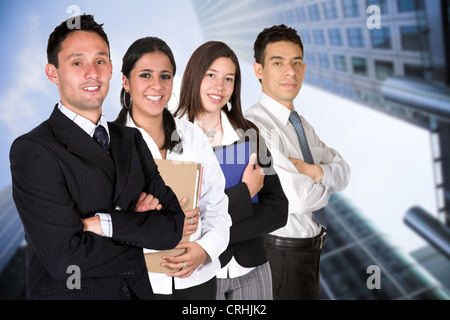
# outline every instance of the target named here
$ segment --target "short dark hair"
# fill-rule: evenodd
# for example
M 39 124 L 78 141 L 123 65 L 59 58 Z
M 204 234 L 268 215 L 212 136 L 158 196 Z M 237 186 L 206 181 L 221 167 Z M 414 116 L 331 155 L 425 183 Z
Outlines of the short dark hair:
M 288 41 L 299 45 L 303 53 L 303 44 L 300 37 L 295 29 L 287 26 L 283 24 L 266 28 L 258 35 L 256 40 L 254 44 L 254 54 L 255 62 L 262 64 L 264 67 L 265 54 L 265 50 L 268 44 L 281 41 Z
M 107 35 L 106 34 L 103 29 L 103 24 L 99 24 L 95 21 L 93 16 L 84 14 L 79 16 L 70 18 L 71 19 L 75 19 L 75 21 L 80 21 L 79 27 L 70 28 L 69 25 L 68 19 L 64 21 L 58 26 L 54 30 L 50 35 L 48 40 L 47 51 L 47 59 L 49 64 L 53 64 L 56 68 L 60 68 L 59 67 L 58 55 L 61 50 L 61 45 L 64 40 L 73 32 L 78 31 L 82 31 L 95 32 L 107 43 L 108 47 L 109 55 L 110 53 L 110 47 Z

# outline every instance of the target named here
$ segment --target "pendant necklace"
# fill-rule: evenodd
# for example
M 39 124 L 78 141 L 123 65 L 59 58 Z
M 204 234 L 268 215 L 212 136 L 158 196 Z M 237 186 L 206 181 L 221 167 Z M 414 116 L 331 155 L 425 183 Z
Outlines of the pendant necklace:
M 214 137 L 217 132 L 217 130 L 215 130 L 220 123 L 221 123 L 221 119 L 220 118 L 218 122 L 215 126 L 208 130 L 205 129 L 201 126 L 200 126 L 202 130 L 209 139 L 214 138 Z
M 154 140 L 154 142 L 158 148 L 160 150 L 161 150 L 159 146 L 158 147 L 158 142 L 160 138 L 161 138 L 164 133 L 164 132 L 163 130 L 156 140 Z
M 157 142 L 161 137 L 164 132 L 164 130 L 155 141 L 156 144 Z

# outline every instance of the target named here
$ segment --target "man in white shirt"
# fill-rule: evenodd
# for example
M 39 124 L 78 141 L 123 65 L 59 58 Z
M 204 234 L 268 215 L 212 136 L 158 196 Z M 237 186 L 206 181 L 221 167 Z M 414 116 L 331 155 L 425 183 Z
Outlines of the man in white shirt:
M 294 100 L 300 91 L 305 75 L 306 64 L 303 63 L 303 44 L 295 29 L 280 25 L 264 29 L 258 36 L 254 44 L 255 58 L 254 71 L 262 86 L 262 94 L 259 101 L 245 112 L 245 117 L 256 124 L 272 153 L 274 166 L 289 202 L 289 212 L 287 225 L 265 236 L 272 273 L 274 299 L 318 299 L 320 290 L 319 271 L 320 253 L 326 237 L 326 223 L 320 224 L 315 219 L 315 213 L 327 205 L 330 195 L 341 191 L 348 185 L 350 177 L 350 168 L 338 152 L 321 141 L 310 124 L 302 117 L 297 118 L 302 125 L 313 161 L 308 161 L 301 148 L 299 134 L 290 119 L 295 113 Z

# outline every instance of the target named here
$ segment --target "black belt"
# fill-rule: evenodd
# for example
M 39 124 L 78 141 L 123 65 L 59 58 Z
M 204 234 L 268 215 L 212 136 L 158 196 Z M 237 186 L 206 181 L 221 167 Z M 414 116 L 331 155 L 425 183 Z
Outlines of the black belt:
M 320 234 L 312 238 L 290 238 L 274 236 L 269 234 L 265 235 L 265 242 L 267 246 L 275 248 L 286 249 L 322 249 L 324 244 L 325 244 L 327 233 L 323 228 Z

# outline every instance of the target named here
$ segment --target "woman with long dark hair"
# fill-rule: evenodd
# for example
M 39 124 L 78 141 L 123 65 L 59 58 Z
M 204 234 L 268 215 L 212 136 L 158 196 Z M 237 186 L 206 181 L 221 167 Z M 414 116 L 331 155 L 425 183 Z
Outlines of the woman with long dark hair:
M 182 82 L 179 106 L 175 112 L 175 116 L 185 118 L 199 126 L 208 138 L 212 146 L 227 146 L 249 141 L 253 151 L 257 155 L 256 159 L 251 158 L 243 174 L 241 183 L 226 189 L 229 200 L 229 213 L 233 223 L 230 229 L 230 243 L 220 258 L 222 269 L 218 272 L 217 299 L 241 300 L 260 299 L 272 299 L 272 281 L 270 268 L 264 242 L 263 235 L 279 228 L 287 222 L 288 204 L 277 175 L 271 166 L 271 157 L 255 125 L 243 117 L 241 105 L 241 74 L 238 58 L 230 47 L 223 42 L 211 41 L 200 46 L 192 55 L 186 67 Z M 259 196 L 257 202 L 251 202 L 255 195 Z
M 224 190 L 225 183 L 223 174 L 208 141 L 200 130 L 193 124 L 185 120 L 175 119 L 167 108 L 172 92 L 176 66 L 172 51 L 164 41 L 155 37 L 147 37 L 135 41 L 129 48 L 123 58 L 122 73 L 123 86 L 120 97 L 122 108 L 116 122 L 125 125 L 138 128 L 142 134 L 154 158 L 196 162 L 202 163 L 204 172 L 202 180 L 201 194 L 198 204 L 198 209 L 185 212 L 186 216 L 184 235 L 190 235 L 190 242 L 178 244 L 177 248 L 187 249 L 186 253 L 176 257 L 166 256 L 164 266 L 180 271 L 171 274 L 149 273 L 150 280 L 156 299 L 181 299 L 200 300 L 215 299 L 216 287 L 216 273 L 220 267 L 219 256 L 226 248 L 228 244 L 231 220 L 227 212 L 228 202 Z

